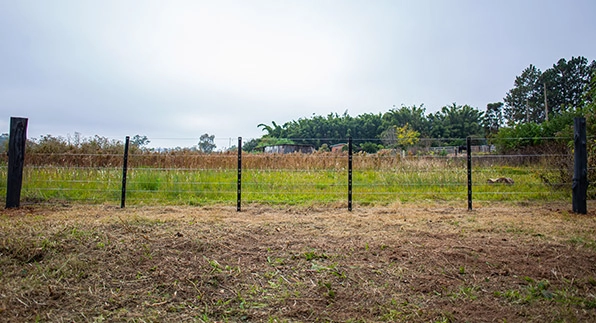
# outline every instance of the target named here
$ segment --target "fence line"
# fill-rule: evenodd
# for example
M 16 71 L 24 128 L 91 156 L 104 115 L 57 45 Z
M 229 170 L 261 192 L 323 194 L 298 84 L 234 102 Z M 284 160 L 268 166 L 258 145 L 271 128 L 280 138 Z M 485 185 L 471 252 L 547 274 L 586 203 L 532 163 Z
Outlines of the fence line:
M 348 208 L 352 207 L 351 197 L 355 205 L 375 203 L 387 204 L 424 199 L 465 201 L 468 186 L 467 177 L 469 171 L 472 176 L 473 198 L 478 200 L 567 199 L 571 197 L 572 153 L 526 154 L 502 154 L 470 152 L 472 168 L 466 167 L 466 155 L 446 156 L 420 154 L 403 157 L 398 153 L 383 154 L 339 153 L 291 154 L 246 154 L 241 149 L 236 153 L 201 154 L 197 153 L 129 153 L 127 174 L 122 174 L 123 155 L 95 153 L 75 154 L 36 153 L 26 156 L 23 191 L 25 201 L 65 201 L 113 202 L 118 200 L 136 203 L 168 203 L 197 205 L 215 202 L 228 204 L 236 200 L 239 211 L 241 202 L 288 204 L 311 202 L 346 204 L 346 191 Z M 514 185 L 486 183 L 489 178 L 512 177 Z M 0 165 L 0 181 L 5 182 L 8 166 Z M 592 185 L 587 192 L 592 199 L 596 195 Z M 126 184 L 126 194 L 118 195 Z

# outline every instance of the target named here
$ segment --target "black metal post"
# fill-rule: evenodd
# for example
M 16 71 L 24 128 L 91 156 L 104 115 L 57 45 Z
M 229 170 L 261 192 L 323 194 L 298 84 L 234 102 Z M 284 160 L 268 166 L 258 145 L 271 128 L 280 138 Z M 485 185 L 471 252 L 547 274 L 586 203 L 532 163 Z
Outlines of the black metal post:
M 238 137 L 238 166 L 237 171 L 238 169 L 237 182 L 237 212 L 241 212 L 241 190 L 242 184 L 241 186 L 242 180 L 242 137 Z
M 468 210 L 471 211 L 472 209 L 472 167 L 471 146 L 471 137 L 467 137 L 466 141 L 467 163 L 467 174 L 468 184 L 467 182 L 468 190 Z
M 26 143 L 27 134 L 26 136 L 28 119 L 24 118 L 11 117 L 10 122 L 10 127 L 8 153 L 7 187 L 6 198 L 6 208 L 18 208 L 20 205 L 20 200 L 22 185 L 24 163 Z
M 348 211 L 352 211 L 352 160 L 353 156 L 352 155 L 353 151 L 352 144 L 352 137 L 349 137 L 348 140 Z
M 122 179 L 121 198 L 121 208 L 125 208 L 126 193 L 127 171 L 128 158 L 130 137 L 126 135 L 125 142 L 124 150 L 123 163 L 123 172 Z
M 574 171 L 572 189 L 572 196 L 573 212 L 583 214 L 587 214 L 587 194 L 588 182 L 586 137 L 586 122 L 585 118 L 577 117 L 574 120 Z

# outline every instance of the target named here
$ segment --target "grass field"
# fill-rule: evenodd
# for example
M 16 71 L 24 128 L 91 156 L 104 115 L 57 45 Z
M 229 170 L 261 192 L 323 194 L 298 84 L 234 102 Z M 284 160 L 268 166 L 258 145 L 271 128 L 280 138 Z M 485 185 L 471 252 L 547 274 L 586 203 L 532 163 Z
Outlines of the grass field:
M 237 184 L 236 156 L 228 155 L 205 156 L 204 160 L 197 156 L 170 158 L 150 156 L 151 160 L 133 160 L 127 176 L 127 205 L 183 205 L 236 204 Z M 348 176 L 346 156 L 328 155 L 299 155 L 276 156 L 258 155 L 245 157 L 242 174 L 242 203 L 257 203 L 287 205 L 347 205 Z M 402 159 L 394 157 L 354 156 L 353 197 L 355 205 L 388 205 L 394 203 L 429 201 L 467 201 L 467 172 L 464 159 L 436 158 L 420 158 Z M 118 205 L 121 197 L 122 167 L 94 166 L 90 158 L 81 161 L 77 160 L 78 165 L 46 165 L 25 167 L 22 200 L 33 202 L 69 202 L 78 201 L 92 204 L 109 202 Z M 564 176 L 558 176 L 560 169 L 553 168 L 546 162 L 512 166 L 505 163 L 490 164 L 484 161 L 472 169 L 474 201 L 558 201 L 569 199 L 571 194 L 570 173 Z M 510 177 L 516 182 L 512 185 L 487 184 L 487 178 Z M 5 183 L 6 171 L 0 172 L 0 182 Z M 5 185 L 0 190 L 0 196 L 5 197 Z
M 329 207 L 248 205 L 240 214 L 232 207 L 217 205 L 199 207 L 177 206 L 139 206 L 122 209 L 108 205 L 45 205 L 0 211 L 0 317 L 2 321 L 92 322 L 115 321 L 138 322 L 549 322 L 596 322 L 596 204 L 590 201 L 587 215 L 572 215 L 569 203 L 553 202 L 478 202 L 474 211 L 467 211 L 457 202 L 436 202 L 356 208 L 354 212 Z

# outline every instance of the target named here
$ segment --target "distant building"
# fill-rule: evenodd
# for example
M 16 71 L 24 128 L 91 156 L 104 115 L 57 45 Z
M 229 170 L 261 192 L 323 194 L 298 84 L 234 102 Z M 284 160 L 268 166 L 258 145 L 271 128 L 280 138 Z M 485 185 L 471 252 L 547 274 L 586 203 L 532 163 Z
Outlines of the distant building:
M 345 143 L 339 143 L 331 146 L 331 151 L 334 152 L 341 152 L 343 149 L 347 144 Z
M 275 145 L 269 146 L 264 147 L 264 153 L 276 153 L 280 154 L 297 153 L 304 153 L 306 154 L 313 153 L 315 150 L 314 146 L 310 145 L 292 144 L 283 144 L 279 145 Z

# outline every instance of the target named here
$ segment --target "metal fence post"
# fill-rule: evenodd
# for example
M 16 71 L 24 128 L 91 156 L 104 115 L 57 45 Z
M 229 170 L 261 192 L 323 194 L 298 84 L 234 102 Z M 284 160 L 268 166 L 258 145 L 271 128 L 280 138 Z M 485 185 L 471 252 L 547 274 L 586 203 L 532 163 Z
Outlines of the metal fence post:
M 20 200 L 22 185 L 24 163 L 27 135 L 26 135 L 28 120 L 27 118 L 23 118 L 11 117 L 10 122 L 10 128 L 8 152 L 7 186 L 6 199 L 6 208 L 16 208 L 20 206 Z
M 241 212 L 241 190 L 242 184 L 241 186 L 242 180 L 242 137 L 238 137 L 238 157 L 237 178 L 237 212 Z
M 348 140 L 348 211 L 352 211 L 352 160 L 353 156 L 352 137 L 349 137 Z
M 574 171 L 572 187 L 572 202 L 573 212 L 583 214 L 587 214 L 587 196 L 588 178 L 587 163 L 586 130 L 586 118 L 576 117 L 574 120 Z
M 468 198 L 468 210 L 471 211 L 472 209 L 472 168 L 471 147 L 471 137 L 467 137 L 466 141 L 467 163 L 467 176 Z
M 121 198 L 121 208 L 125 208 L 126 193 L 127 173 L 128 156 L 129 150 L 129 145 L 130 137 L 126 135 L 125 142 L 123 160 L 123 172 L 122 177 Z

